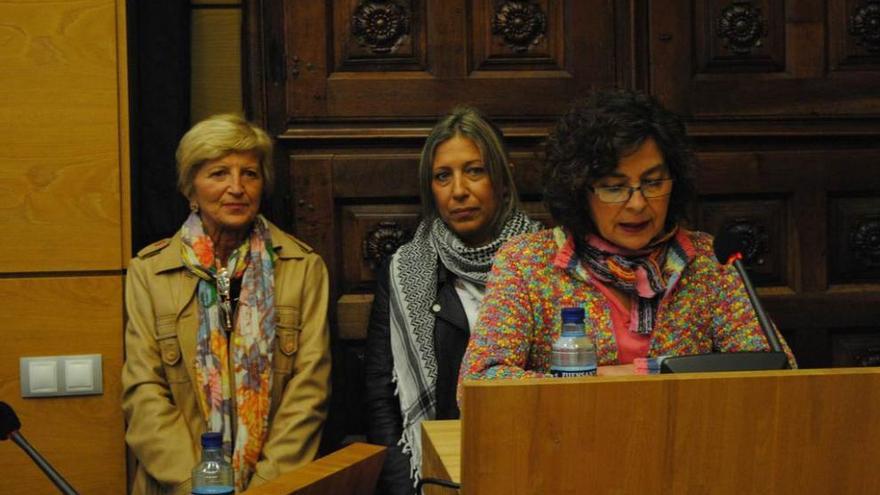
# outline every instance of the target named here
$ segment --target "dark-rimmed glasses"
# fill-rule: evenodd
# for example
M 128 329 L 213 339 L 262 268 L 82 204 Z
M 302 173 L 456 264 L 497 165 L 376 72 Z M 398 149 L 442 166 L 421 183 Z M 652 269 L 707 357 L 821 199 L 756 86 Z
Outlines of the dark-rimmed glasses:
M 670 178 L 666 179 L 661 179 L 644 181 L 638 186 L 617 185 L 615 186 L 588 186 L 589 190 L 594 193 L 601 202 L 608 203 L 623 203 L 628 202 L 636 190 L 639 190 L 645 199 L 650 199 L 662 197 L 671 194 L 674 179 Z

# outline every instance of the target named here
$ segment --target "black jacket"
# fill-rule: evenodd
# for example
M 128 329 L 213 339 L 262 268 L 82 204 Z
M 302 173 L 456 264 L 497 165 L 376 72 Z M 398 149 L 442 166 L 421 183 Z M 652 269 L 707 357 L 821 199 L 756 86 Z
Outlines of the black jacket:
M 413 482 L 409 476 L 410 457 L 403 453 L 397 443 L 400 439 L 403 427 L 402 418 L 398 397 L 394 395 L 395 385 L 392 381 L 393 362 L 390 339 L 389 298 L 389 262 L 380 269 L 368 326 L 365 362 L 365 395 L 367 411 L 367 438 L 370 443 L 388 446 L 388 453 L 379 481 L 376 493 L 382 495 L 406 495 L 414 493 Z M 460 413 L 457 405 L 456 394 L 459 370 L 469 337 L 469 328 L 466 314 L 453 284 L 454 275 L 440 264 L 438 271 L 437 295 L 431 309 L 435 312 L 434 335 L 434 346 L 438 372 L 436 386 L 437 419 L 457 419 Z

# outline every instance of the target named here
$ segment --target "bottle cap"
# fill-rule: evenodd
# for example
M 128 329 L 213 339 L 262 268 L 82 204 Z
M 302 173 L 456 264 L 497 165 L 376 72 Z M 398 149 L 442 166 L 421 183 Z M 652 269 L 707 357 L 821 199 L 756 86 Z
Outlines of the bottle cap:
M 219 432 L 207 432 L 202 434 L 201 439 L 201 444 L 203 448 L 220 448 L 222 445 L 222 434 Z
M 563 323 L 582 323 L 585 318 L 585 312 L 583 307 L 571 307 L 567 308 L 562 308 L 562 319 Z

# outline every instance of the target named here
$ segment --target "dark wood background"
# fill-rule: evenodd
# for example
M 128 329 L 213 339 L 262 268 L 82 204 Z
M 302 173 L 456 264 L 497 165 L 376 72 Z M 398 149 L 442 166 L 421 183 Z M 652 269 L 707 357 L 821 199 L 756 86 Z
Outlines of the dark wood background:
M 636 88 L 650 93 L 686 117 L 699 155 L 699 200 L 691 215 L 694 227 L 713 233 L 732 228 L 749 233 L 752 242 L 746 261 L 768 311 L 789 341 L 802 367 L 857 366 L 880 364 L 880 46 L 880 3 L 872 0 L 675 0 L 664 2 L 633 0 L 251 0 L 245 4 L 246 99 L 250 116 L 265 125 L 279 142 L 276 164 L 281 179 L 272 204 L 273 217 L 319 251 L 332 274 L 336 409 L 330 429 L 340 435 L 361 433 L 362 343 L 376 264 L 410 236 L 418 220 L 417 163 L 420 147 L 434 121 L 458 102 L 479 106 L 503 127 L 527 210 L 549 222 L 540 200 L 541 145 L 553 122 L 573 100 L 596 88 Z

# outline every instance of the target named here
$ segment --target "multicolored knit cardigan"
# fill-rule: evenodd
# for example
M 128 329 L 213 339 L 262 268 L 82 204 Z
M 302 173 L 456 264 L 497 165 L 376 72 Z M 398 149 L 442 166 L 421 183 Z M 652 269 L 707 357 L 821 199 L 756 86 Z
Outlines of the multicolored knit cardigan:
M 552 343 L 560 333 L 562 307 L 584 306 L 586 314 L 586 331 L 596 344 L 599 365 L 617 365 L 618 354 L 612 326 L 610 303 L 589 278 L 589 273 L 571 259 L 570 241 L 564 231 L 557 228 L 516 237 L 497 252 L 477 324 L 472 328 L 470 341 L 462 364 L 461 379 L 542 376 L 549 372 Z M 683 231 L 693 248 L 690 258 L 678 281 L 660 302 L 648 352 L 648 357 L 705 353 L 766 350 L 768 345 L 740 278 L 732 267 L 718 264 L 713 254 L 711 236 L 701 232 Z M 795 361 L 787 345 L 779 336 L 794 368 Z

